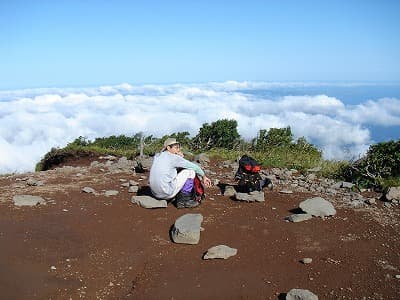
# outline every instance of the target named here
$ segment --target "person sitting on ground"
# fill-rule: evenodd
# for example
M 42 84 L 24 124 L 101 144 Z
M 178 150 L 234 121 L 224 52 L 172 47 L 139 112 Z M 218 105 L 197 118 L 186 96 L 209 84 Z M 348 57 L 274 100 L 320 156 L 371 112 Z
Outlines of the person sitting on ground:
M 211 186 L 211 181 L 205 174 L 201 167 L 183 158 L 183 154 L 180 148 L 180 143 L 174 138 L 167 138 L 164 143 L 164 146 L 161 152 L 155 155 L 150 171 L 149 180 L 151 190 L 154 196 L 159 199 L 172 200 L 179 192 L 189 194 L 193 189 L 193 184 L 195 176 L 198 175 L 202 180 L 204 186 L 209 187 Z M 187 208 L 199 206 L 199 202 L 192 199 L 186 200 L 185 197 L 178 197 L 176 205 L 179 208 L 187 207 Z

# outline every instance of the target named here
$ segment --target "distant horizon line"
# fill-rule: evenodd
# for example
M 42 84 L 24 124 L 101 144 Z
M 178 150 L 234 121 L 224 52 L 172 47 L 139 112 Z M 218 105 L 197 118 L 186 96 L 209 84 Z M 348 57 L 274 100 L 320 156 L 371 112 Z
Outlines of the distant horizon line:
M 38 86 L 0 88 L 0 92 L 19 91 L 57 89 L 72 89 L 91 88 L 113 86 L 111 87 L 121 86 L 127 84 L 131 86 L 163 86 L 186 85 L 220 84 L 238 83 L 239 84 L 251 83 L 260 84 L 281 84 L 279 83 L 300 85 L 305 83 L 311 85 L 327 86 L 331 85 L 333 86 L 337 85 L 364 86 L 362 85 L 369 86 L 400 85 L 400 80 L 228 80 L 218 81 L 212 80 L 210 81 L 197 81 L 151 82 L 137 82 L 133 83 L 128 81 L 116 83 L 88 84 L 77 84 L 53 86 Z

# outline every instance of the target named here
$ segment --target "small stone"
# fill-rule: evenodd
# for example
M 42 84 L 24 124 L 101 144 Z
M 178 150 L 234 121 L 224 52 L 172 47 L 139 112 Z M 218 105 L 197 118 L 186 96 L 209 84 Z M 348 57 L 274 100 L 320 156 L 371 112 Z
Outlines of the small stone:
M 293 191 L 285 189 L 281 189 L 283 190 L 279 191 L 279 193 L 286 194 L 293 194 Z
M 300 222 L 305 221 L 313 218 L 311 214 L 293 214 L 291 215 L 286 217 L 285 220 L 296 223 L 296 222 Z
M 392 206 L 392 204 L 388 202 L 384 202 L 383 205 L 385 208 L 391 208 Z
M 37 180 L 33 178 L 29 178 L 26 182 L 27 185 L 30 186 L 43 186 L 43 182 Z
M 374 198 L 368 198 L 365 200 L 365 204 L 366 203 L 370 205 L 376 205 L 376 199 Z
M 132 186 L 136 186 L 140 184 L 134 180 L 129 180 L 129 184 Z
M 117 195 L 119 192 L 115 190 L 109 190 L 104 193 L 104 194 L 106 197 L 113 196 Z
M 56 267 L 55 266 L 51 266 L 50 269 L 52 270 L 56 270 Z
M 137 193 L 139 189 L 139 187 L 135 185 L 131 186 L 130 186 L 128 190 L 129 193 Z
M 399 200 L 400 200 L 400 187 L 390 187 L 385 195 L 385 197 L 388 201 Z
M 343 188 L 347 188 L 350 189 L 355 185 L 353 183 L 347 182 L 342 182 L 342 183 L 341 187 Z
M 226 259 L 237 254 L 237 249 L 224 245 L 219 245 L 210 248 L 203 257 L 203 259 L 207 260 L 210 259 Z
M 131 201 L 132 203 L 137 204 L 142 207 L 145 208 L 166 208 L 167 206 L 167 201 L 165 200 L 159 200 L 149 196 L 144 195 L 146 196 L 132 196 Z
M 398 274 L 396 275 L 395 276 L 396 279 L 400 279 L 400 274 Z
M 95 190 L 93 188 L 89 187 L 84 187 L 82 190 L 83 192 L 88 193 L 95 193 Z
M 225 187 L 224 194 L 222 195 L 229 197 L 231 197 L 235 195 L 236 193 L 236 192 L 233 186 L 228 185 L 226 186 Z
M 236 200 L 240 201 L 253 202 L 263 202 L 265 201 L 264 197 L 264 193 L 260 191 L 252 191 L 254 192 L 246 193 L 236 193 L 235 196 Z
M 17 195 L 13 197 L 13 202 L 15 206 L 33 206 L 40 205 L 40 204 L 44 205 L 46 204 L 45 200 L 41 197 L 40 196 L 24 195 Z
M 304 258 L 300 261 L 304 264 L 308 264 L 312 263 L 312 258 Z

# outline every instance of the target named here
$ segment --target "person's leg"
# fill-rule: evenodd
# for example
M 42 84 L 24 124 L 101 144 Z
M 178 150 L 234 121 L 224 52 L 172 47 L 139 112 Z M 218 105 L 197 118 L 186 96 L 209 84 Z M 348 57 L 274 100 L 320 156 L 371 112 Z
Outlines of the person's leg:
M 190 183 L 193 188 L 193 182 L 194 178 L 196 175 L 194 170 L 185 169 L 181 171 L 180 171 L 175 179 L 175 188 L 171 198 L 175 197 L 178 192 L 185 186 L 185 189 L 190 189 Z

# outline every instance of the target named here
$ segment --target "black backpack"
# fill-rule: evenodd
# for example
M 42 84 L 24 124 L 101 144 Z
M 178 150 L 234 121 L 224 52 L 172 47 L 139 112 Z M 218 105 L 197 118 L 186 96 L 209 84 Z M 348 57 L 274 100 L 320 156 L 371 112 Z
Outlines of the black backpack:
M 239 166 L 237 171 L 235 175 L 235 179 L 238 180 L 238 191 L 241 192 L 248 193 L 254 191 L 261 191 L 263 186 L 263 182 L 260 174 L 259 173 L 261 169 L 261 165 L 257 161 L 251 157 L 247 155 L 243 155 L 239 161 Z

